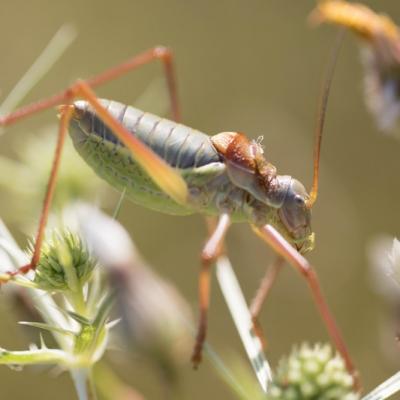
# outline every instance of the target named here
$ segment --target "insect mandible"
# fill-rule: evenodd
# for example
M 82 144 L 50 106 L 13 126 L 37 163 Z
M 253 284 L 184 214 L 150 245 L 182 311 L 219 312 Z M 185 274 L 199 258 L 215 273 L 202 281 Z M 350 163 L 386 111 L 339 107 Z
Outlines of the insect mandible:
M 328 82 L 321 102 L 314 154 L 314 174 L 313 185 L 310 195 L 299 181 L 287 175 L 278 175 L 274 166 L 264 158 L 262 147 L 239 132 L 223 132 L 211 137 L 181 124 L 172 54 L 166 47 L 155 47 L 87 80 L 80 80 L 58 94 L 21 108 L 0 118 L 0 126 L 7 126 L 42 110 L 58 106 L 60 121 L 56 149 L 40 219 L 31 262 L 9 273 L 2 280 L 3 284 L 15 276 L 35 269 L 39 260 L 44 234 L 55 186 L 63 146 L 68 130 L 77 150 L 96 173 L 118 189 L 124 189 L 129 197 L 139 205 L 170 214 L 183 215 L 198 213 L 219 218 L 203 249 L 199 285 L 200 316 L 196 343 L 192 359 L 195 366 L 200 362 L 202 349 L 206 334 L 207 320 L 210 292 L 210 267 L 222 251 L 224 237 L 231 222 L 249 222 L 254 230 L 279 256 L 278 261 L 286 260 L 305 277 L 332 341 L 343 358 L 350 373 L 356 378 L 356 371 L 344 341 L 322 293 L 318 279 L 314 269 L 302 254 L 314 247 L 314 234 L 311 229 L 311 208 L 317 196 L 320 146 L 322 130 L 330 83 Z M 100 85 L 155 60 L 161 60 L 169 90 L 173 121 L 161 118 L 114 101 L 98 99 L 92 90 Z

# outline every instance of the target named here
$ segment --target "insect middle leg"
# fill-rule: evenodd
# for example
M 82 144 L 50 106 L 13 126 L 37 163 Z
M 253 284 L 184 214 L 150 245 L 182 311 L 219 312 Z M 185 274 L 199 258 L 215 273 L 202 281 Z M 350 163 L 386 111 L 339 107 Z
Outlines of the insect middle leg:
M 215 228 L 211 233 L 205 245 L 201 254 L 202 265 L 201 267 L 199 279 L 199 307 L 200 311 L 198 327 L 195 345 L 192 357 L 192 361 L 194 368 L 197 368 L 202 358 L 202 351 L 206 336 L 207 326 L 207 316 L 210 299 L 210 268 L 220 255 L 223 250 L 223 244 L 226 233 L 230 225 L 230 218 L 229 214 L 225 213 L 220 216 L 217 224 Z
M 250 312 L 255 331 L 261 342 L 264 348 L 266 347 L 266 342 L 264 334 L 261 326 L 258 319 L 261 312 L 263 306 L 284 264 L 284 260 L 281 256 L 277 256 L 273 263 L 269 266 L 251 303 L 250 308 Z

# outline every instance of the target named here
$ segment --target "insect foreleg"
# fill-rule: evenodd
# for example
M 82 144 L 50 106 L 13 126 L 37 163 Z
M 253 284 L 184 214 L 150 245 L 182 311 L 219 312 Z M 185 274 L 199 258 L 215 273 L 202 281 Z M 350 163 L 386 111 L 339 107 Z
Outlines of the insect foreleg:
M 201 361 L 202 355 L 202 350 L 206 336 L 207 326 L 207 315 L 210 299 L 210 267 L 220 255 L 223 250 L 223 244 L 225 235 L 230 224 L 230 218 L 229 214 L 225 213 L 220 216 L 216 227 L 211 234 L 206 243 L 201 254 L 201 258 L 202 264 L 199 279 L 199 305 L 200 311 L 198 328 L 195 345 L 192 357 L 192 361 L 195 369 Z
M 306 280 L 311 290 L 315 303 L 326 326 L 328 332 L 337 350 L 344 360 L 347 369 L 354 379 L 354 385 L 356 389 L 360 389 L 360 385 L 357 372 L 355 368 L 346 345 L 334 318 L 322 292 L 320 284 L 316 273 L 311 265 L 295 248 L 291 246 L 273 226 L 268 224 L 260 228 L 252 225 L 253 230 L 282 257 L 303 275 Z
M 264 347 L 266 346 L 266 341 L 261 327 L 258 320 L 262 308 L 269 294 L 272 287 L 273 286 L 284 263 L 284 259 L 280 256 L 277 256 L 273 263 L 269 266 L 253 299 L 250 306 L 250 312 L 254 326 L 255 331 Z

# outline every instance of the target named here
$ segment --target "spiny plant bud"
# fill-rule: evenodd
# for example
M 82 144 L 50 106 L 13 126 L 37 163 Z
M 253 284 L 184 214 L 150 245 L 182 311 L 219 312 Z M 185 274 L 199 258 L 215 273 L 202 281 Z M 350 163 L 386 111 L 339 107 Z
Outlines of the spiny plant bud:
M 281 360 L 279 365 L 267 398 L 269 400 L 277 399 L 282 400 L 355 400 L 359 399 L 359 395 L 352 391 L 353 379 L 346 370 L 344 362 L 339 355 L 334 355 L 329 345 L 322 345 L 318 344 L 312 347 L 304 343 L 299 349 L 295 348 L 292 352 L 290 356 Z
M 78 203 L 66 210 L 64 216 L 70 226 L 78 229 L 92 253 L 107 272 L 111 287 L 114 290 L 117 314 L 122 319 L 117 327 L 121 346 L 135 358 L 139 355 L 152 361 L 160 370 L 165 380 L 171 387 L 177 383 L 180 364 L 188 359 L 192 338 L 187 328 L 187 323 L 191 323 L 191 315 L 189 306 L 174 287 L 153 271 L 139 255 L 128 233 L 120 223 L 94 207 L 83 203 Z
M 61 291 L 76 290 L 79 286 L 83 286 L 90 277 L 93 270 L 96 265 L 95 261 L 90 255 L 79 236 L 66 231 L 60 232 L 54 231 L 50 239 L 44 242 L 40 259 L 35 272 L 34 283 L 36 283 L 40 289 L 52 291 Z

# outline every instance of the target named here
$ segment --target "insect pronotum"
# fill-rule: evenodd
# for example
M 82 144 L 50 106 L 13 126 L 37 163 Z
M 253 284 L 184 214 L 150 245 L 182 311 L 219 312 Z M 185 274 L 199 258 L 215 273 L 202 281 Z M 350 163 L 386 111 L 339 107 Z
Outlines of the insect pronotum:
M 200 318 L 196 343 L 192 359 L 196 367 L 201 360 L 201 351 L 205 339 L 210 291 L 210 267 L 222 251 L 223 240 L 231 222 L 240 221 L 249 222 L 256 233 L 273 248 L 280 258 L 284 259 L 305 277 L 331 339 L 342 356 L 350 373 L 356 378 L 356 371 L 344 341 L 322 293 L 318 279 L 314 269 L 302 254 L 314 247 L 314 235 L 310 227 L 311 214 L 310 210 L 317 196 L 319 155 L 324 112 L 320 112 L 314 156 L 314 180 L 310 196 L 299 181 L 287 175 L 278 175 L 274 166 L 265 159 L 260 145 L 239 132 L 224 132 L 211 137 L 179 123 L 180 115 L 171 50 L 164 47 L 155 47 L 138 55 L 119 65 L 89 79 L 78 81 L 60 93 L 24 107 L 0 118 L 0 126 L 7 126 L 42 110 L 58 105 L 60 120 L 57 144 L 36 238 L 31 262 L 3 278 L 3 284 L 15 276 L 35 269 L 40 257 L 40 252 L 54 190 L 63 145 L 68 130 L 78 152 L 98 174 L 118 189 L 125 189 L 128 196 L 136 203 L 166 213 L 185 215 L 198 212 L 210 216 L 218 216 L 218 221 L 215 228 L 208 238 L 201 255 L 202 264 L 199 281 Z M 98 99 L 92 90 L 98 86 L 154 60 L 162 60 L 169 90 L 173 121 L 161 118 L 114 101 Z M 321 104 L 324 110 L 327 101 L 328 83 Z

